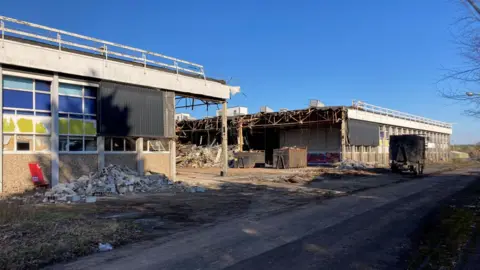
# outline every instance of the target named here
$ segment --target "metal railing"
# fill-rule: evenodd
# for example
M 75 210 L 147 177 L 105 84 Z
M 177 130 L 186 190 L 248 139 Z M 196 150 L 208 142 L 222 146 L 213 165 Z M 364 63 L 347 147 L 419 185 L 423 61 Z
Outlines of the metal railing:
M 91 53 L 101 55 L 107 60 L 112 57 L 143 64 L 145 68 L 149 66 L 155 66 L 170 69 L 178 73 L 179 71 L 199 75 L 206 79 L 204 68 L 202 65 L 171 57 L 161 54 L 119 44 L 103 40 L 61 30 L 7 17 L 0 15 L 0 27 L 2 42 L 4 41 L 6 34 L 11 36 L 18 37 L 30 40 L 34 39 L 52 43 L 58 46 L 58 50 L 69 48 L 81 50 Z M 76 42 L 68 40 L 68 38 L 76 39 Z M 89 42 L 94 43 L 99 46 L 92 46 Z
M 423 117 L 410 114 L 402 112 L 381 107 L 366 103 L 362 101 L 355 101 L 355 100 L 351 102 L 353 108 L 373 113 L 387 116 L 416 122 L 432 125 L 447 128 L 452 128 L 452 124 L 444 122 L 434 120 Z

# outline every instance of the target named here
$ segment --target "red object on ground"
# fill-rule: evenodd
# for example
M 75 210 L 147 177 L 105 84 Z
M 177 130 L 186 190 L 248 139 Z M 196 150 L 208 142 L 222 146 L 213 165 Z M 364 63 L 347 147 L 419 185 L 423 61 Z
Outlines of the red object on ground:
M 39 186 L 41 187 L 50 185 L 45 181 L 41 168 L 38 163 L 29 163 L 29 167 L 32 178 L 32 181 L 35 186 Z

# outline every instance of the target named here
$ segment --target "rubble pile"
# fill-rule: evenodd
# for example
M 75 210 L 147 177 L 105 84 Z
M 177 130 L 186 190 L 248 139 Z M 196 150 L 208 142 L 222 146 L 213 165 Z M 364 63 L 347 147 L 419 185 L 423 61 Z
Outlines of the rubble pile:
M 373 167 L 369 165 L 361 162 L 348 159 L 344 159 L 337 168 L 341 170 L 362 170 L 370 168 L 372 168 Z
M 197 186 L 190 186 L 182 182 L 174 182 L 170 180 L 163 174 L 153 174 L 141 176 L 135 171 L 125 166 L 113 165 L 109 165 L 98 172 L 86 176 L 82 176 L 76 180 L 68 183 L 61 183 L 55 186 L 44 194 L 44 202 L 73 202 L 82 201 L 93 202 L 95 196 L 116 195 L 122 195 L 130 193 L 147 192 L 155 192 L 167 190 L 174 192 L 204 192 L 205 188 Z
M 208 146 L 186 145 L 180 145 L 177 151 L 177 155 L 176 162 L 178 167 L 204 168 L 207 167 L 220 167 L 222 158 L 221 159 L 222 150 L 221 145 Z M 233 159 L 233 148 L 229 146 L 228 157 L 229 155 L 229 160 Z

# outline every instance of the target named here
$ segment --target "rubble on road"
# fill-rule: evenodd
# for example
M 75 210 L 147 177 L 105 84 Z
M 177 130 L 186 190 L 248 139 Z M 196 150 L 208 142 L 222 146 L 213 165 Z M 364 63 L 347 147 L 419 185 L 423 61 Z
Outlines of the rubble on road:
M 184 145 L 180 145 L 177 149 L 177 153 L 176 162 L 178 167 L 204 168 L 207 167 L 220 167 L 221 163 L 221 158 L 222 150 L 221 145 L 199 146 L 192 144 Z M 229 146 L 228 157 L 229 155 L 229 160 L 233 159 L 233 152 L 234 146 Z
M 179 181 L 175 182 L 170 180 L 163 174 L 152 174 L 143 176 L 125 166 L 113 165 L 109 165 L 98 172 L 86 176 L 82 176 L 76 180 L 68 183 L 61 183 L 55 186 L 44 194 L 44 198 L 43 202 L 65 202 L 69 203 L 82 201 L 89 202 L 96 202 L 96 196 L 115 195 L 122 195 L 130 193 L 167 191 L 178 192 L 189 192 L 193 193 L 206 191 L 204 187 L 195 186 L 191 186 Z
M 341 170 L 364 170 L 370 168 L 374 167 L 373 166 L 357 161 L 348 159 L 344 159 L 337 168 Z

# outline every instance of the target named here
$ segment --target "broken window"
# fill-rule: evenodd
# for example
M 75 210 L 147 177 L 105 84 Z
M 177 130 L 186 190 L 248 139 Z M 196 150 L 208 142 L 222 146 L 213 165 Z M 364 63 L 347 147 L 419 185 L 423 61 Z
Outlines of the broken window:
M 48 136 L 36 136 L 35 139 L 35 150 L 38 151 L 46 151 L 50 150 L 50 137 Z
M 105 140 L 105 151 L 126 152 L 135 152 L 136 150 L 136 138 L 110 137 L 106 137 Z
M 144 151 L 149 152 L 156 152 L 169 151 L 169 147 L 168 140 L 167 138 L 162 138 L 160 139 L 144 139 Z
M 33 136 L 23 136 L 17 135 L 16 150 L 17 151 L 33 151 Z

